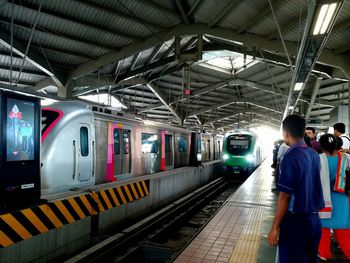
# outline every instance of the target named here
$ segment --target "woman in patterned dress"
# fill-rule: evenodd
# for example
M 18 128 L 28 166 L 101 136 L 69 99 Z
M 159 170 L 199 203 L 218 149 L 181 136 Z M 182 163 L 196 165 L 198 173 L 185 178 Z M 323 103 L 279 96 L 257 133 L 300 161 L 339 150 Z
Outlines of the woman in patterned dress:
M 348 259 L 350 259 L 350 220 L 349 197 L 344 193 L 345 181 L 345 171 L 348 167 L 348 162 L 344 153 L 337 151 L 337 141 L 334 135 L 330 134 L 323 134 L 320 139 L 320 145 L 324 153 L 320 154 L 321 166 L 321 178 L 325 203 L 325 208 L 320 211 L 319 213 L 322 225 L 322 235 L 319 247 L 319 258 L 323 260 L 331 259 L 332 255 L 330 246 L 331 244 L 331 236 L 330 229 L 333 229 L 336 238 L 341 249 Z

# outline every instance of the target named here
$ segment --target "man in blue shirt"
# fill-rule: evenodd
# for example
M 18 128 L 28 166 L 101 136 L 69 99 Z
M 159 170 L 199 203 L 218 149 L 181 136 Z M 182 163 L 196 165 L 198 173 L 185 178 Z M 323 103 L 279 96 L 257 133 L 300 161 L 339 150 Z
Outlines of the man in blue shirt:
M 317 255 L 318 247 L 321 236 L 321 223 L 317 212 L 324 207 L 324 203 L 320 175 L 320 160 L 318 154 L 312 149 L 308 147 L 303 140 L 305 131 L 305 120 L 301 117 L 297 115 L 289 115 L 283 121 L 283 135 L 285 143 L 290 146 L 284 156 L 280 169 L 280 177 L 278 185 L 278 189 L 280 192 L 277 203 L 277 208 L 271 231 L 268 236 L 268 241 L 270 245 L 274 246 L 278 245 L 279 263 L 317 263 Z

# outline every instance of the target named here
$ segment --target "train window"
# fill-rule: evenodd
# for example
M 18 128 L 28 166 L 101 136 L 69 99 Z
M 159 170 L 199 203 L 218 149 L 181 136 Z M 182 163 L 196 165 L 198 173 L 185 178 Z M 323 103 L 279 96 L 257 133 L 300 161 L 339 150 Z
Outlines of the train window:
M 218 141 L 218 157 L 222 156 L 221 155 L 221 141 Z
M 123 142 L 124 150 L 124 154 L 129 154 L 130 144 L 129 146 L 130 138 L 130 131 L 128 130 L 123 130 Z
M 120 153 L 120 136 L 119 131 L 118 129 L 114 129 L 113 133 L 114 141 L 114 154 L 119 155 Z
M 187 140 L 183 137 L 179 136 L 181 137 L 178 137 L 178 148 L 179 152 L 187 152 Z
M 171 153 L 172 151 L 172 135 L 165 135 L 165 152 L 167 153 Z
M 141 135 L 142 149 L 141 147 L 142 153 L 158 153 L 158 136 L 154 134 L 150 134 L 142 133 Z
M 81 156 L 88 156 L 89 152 L 89 144 L 88 135 L 88 131 L 87 127 L 81 127 L 80 130 L 80 146 Z

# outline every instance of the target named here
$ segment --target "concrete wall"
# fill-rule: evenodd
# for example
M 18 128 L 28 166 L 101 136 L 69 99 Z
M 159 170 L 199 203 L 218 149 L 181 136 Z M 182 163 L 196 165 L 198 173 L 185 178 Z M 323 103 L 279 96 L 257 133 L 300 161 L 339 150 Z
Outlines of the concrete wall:
M 19 242 L 12 246 L 5 248 L 0 248 L 0 263 L 21 262 L 46 262 L 60 256 L 67 255 L 89 244 L 91 236 L 91 231 L 105 232 L 112 227 L 124 221 L 139 217 L 165 205 L 190 192 L 194 189 L 206 183 L 213 177 L 223 173 L 222 166 L 220 161 L 213 161 L 204 164 L 200 167 L 185 167 L 150 175 L 125 180 L 122 184 L 125 184 L 137 181 L 150 179 L 150 194 L 146 197 L 128 204 L 117 207 L 104 212 L 97 215 L 97 223 L 93 223 L 91 217 L 76 222 L 34 237 L 24 241 Z

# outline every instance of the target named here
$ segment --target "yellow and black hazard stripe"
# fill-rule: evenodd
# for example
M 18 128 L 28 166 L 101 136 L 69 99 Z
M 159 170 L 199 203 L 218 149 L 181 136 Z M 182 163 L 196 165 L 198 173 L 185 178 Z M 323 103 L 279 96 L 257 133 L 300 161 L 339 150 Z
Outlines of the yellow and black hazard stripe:
M 52 203 L 45 204 L 30 208 L 25 209 L 11 213 L 0 215 L 0 247 L 6 247 L 20 241 L 28 239 L 36 235 L 47 232 L 53 229 L 59 228 L 66 224 L 72 223 L 88 216 L 95 215 L 98 213 L 98 208 L 94 199 L 93 198 L 93 193 L 87 194 L 62 200 L 56 201 Z
M 0 248 L 10 246 L 18 242 L 63 226 L 110 209 L 144 197 L 149 195 L 149 187 L 150 181 L 146 180 L 112 188 L 96 192 L 93 192 L 79 196 L 53 202 L 35 207 L 25 209 L 11 213 L 0 215 Z
M 103 190 L 96 192 L 97 197 L 95 199 L 98 204 L 99 212 L 103 212 L 112 208 L 117 207 L 123 204 L 134 201 L 149 195 L 149 180 L 144 181 L 132 183 L 125 185 L 119 186 L 105 190 Z

